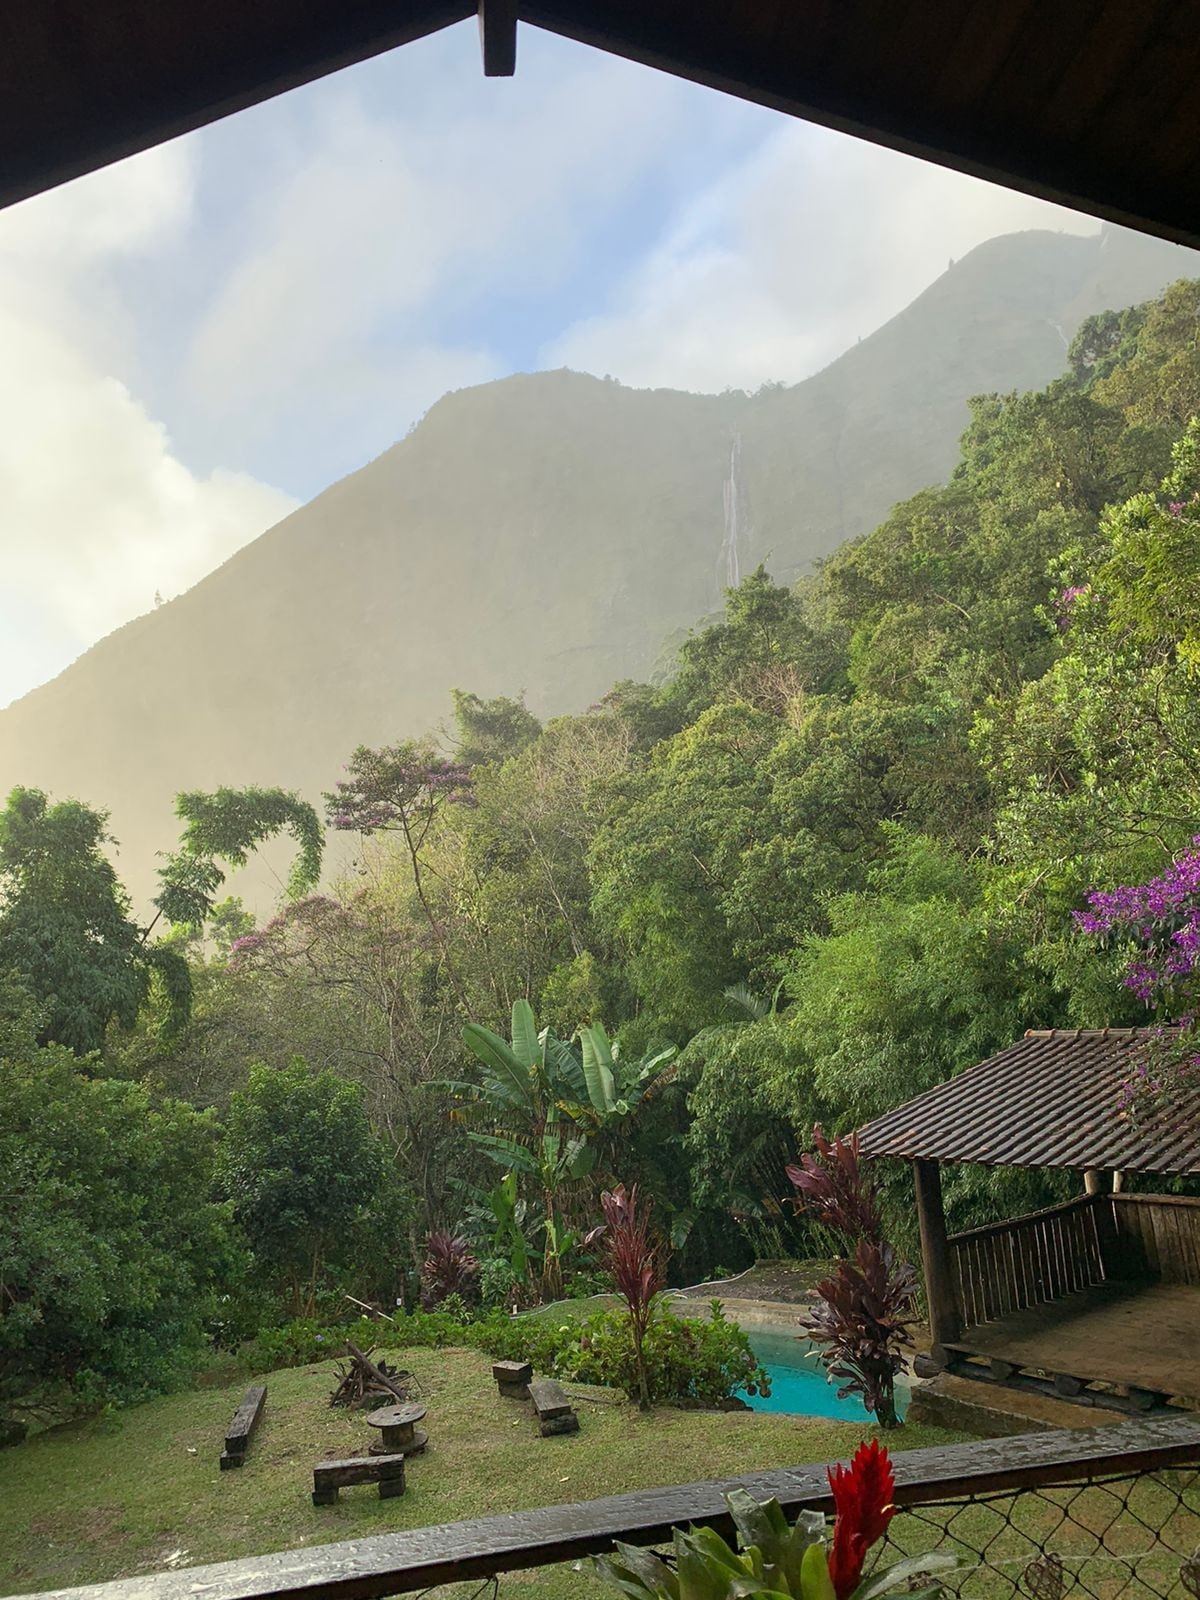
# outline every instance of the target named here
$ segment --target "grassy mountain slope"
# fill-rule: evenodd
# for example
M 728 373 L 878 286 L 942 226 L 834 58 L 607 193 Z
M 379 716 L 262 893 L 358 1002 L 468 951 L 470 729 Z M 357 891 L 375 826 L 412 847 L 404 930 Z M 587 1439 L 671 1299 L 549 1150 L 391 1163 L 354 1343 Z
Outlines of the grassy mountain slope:
M 816 376 L 794 387 L 715 397 L 632 389 L 566 371 L 520 376 L 445 396 L 406 439 L 262 536 L 189 592 L 103 640 L 66 671 L 0 714 L 0 785 L 28 783 L 111 807 L 124 878 L 139 896 L 149 889 L 154 852 L 172 841 L 171 795 L 181 788 L 245 782 L 283 783 L 315 796 L 334 779 L 350 747 L 418 733 L 445 715 L 452 684 L 487 693 L 524 691 L 539 714 L 584 707 L 618 678 L 650 672 L 664 639 L 713 610 L 727 581 L 765 559 L 779 577 L 793 574 L 880 519 L 891 504 L 949 471 L 971 393 L 1040 386 L 1062 368 L 1066 344 L 1083 315 L 1143 299 L 1190 269 L 1190 252 L 1110 230 L 1095 238 L 1034 232 L 992 240 L 955 265 L 899 316 Z

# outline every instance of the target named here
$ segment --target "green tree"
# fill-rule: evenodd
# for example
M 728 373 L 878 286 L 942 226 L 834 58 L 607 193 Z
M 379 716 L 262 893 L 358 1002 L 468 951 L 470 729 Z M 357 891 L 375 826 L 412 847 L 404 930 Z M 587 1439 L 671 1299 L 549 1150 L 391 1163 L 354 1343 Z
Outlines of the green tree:
M 53 803 L 38 789 L 13 790 L 0 817 L 0 968 L 18 973 L 44 1009 L 44 1039 L 62 1043 L 81 1056 L 102 1049 L 110 1022 L 131 1030 L 155 980 L 162 987 L 165 1034 L 176 1034 L 188 1020 L 192 994 L 185 939 L 151 940 L 149 935 L 160 915 L 178 928 L 198 930 L 213 908 L 213 895 L 225 878 L 217 859 L 242 866 L 255 846 L 287 826 L 303 844 L 291 886 L 294 890 L 320 873 L 321 833 L 313 809 L 284 791 L 255 789 L 179 795 L 176 808 L 186 824 L 181 846 L 163 865 L 155 919 L 147 928 L 138 925 L 105 847 L 113 845 L 105 814 L 74 800 Z
M 187 792 L 176 796 L 176 814 L 184 823 L 179 849 L 169 855 L 159 873 L 161 888 L 154 904 L 170 924 L 201 928 L 214 909 L 215 895 L 226 880 L 220 862 L 240 869 L 259 846 L 286 830 L 293 836 L 299 850 L 285 889 L 288 898 L 295 899 L 315 885 L 320 876 L 324 837 L 315 809 L 291 791 L 251 787 L 238 790 L 222 788 L 213 793 Z
M 331 1254 L 348 1246 L 365 1209 L 378 1194 L 384 1177 L 385 1155 L 368 1122 L 359 1087 L 327 1071 L 314 1074 L 298 1057 L 280 1070 L 261 1065 L 251 1068 L 248 1085 L 231 1097 L 226 1129 L 218 1156 L 218 1181 L 264 1270 L 289 1289 L 296 1314 L 312 1314 L 323 1268 Z
M 73 800 L 52 804 L 40 790 L 17 788 L 11 794 L 0 818 L 0 969 L 18 973 L 42 1008 L 42 1040 L 61 1043 L 81 1056 L 101 1049 L 109 1022 L 131 1029 L 148 992 L 152 973 L 160 972 L 170 996 L 173 1025 L 179 1026 L 186 1017 L 189 989 L 186 961 L 176 950 L 147 943 L 142 929 L 131 919 L 129 901 L 103 848 L 111 842 L 105 814 Z
M 515 699 L 503 696 L 487 699 L 458 688 L 451 690 L 455 722 L 458 736 L 457 759 L 469 767 L 500 763 L 519 753 L 534 741 L 541 732 L 541 723 L 525 706 L 523 698 Z
M 37 1046 L 35 1004 L 9 982 L 0 986 L 0 1374 L 0 1415 L 21 1422 L 143 1397 L 184 1378 L 202 1350 L 204 1321 L 212 1312 L 215 1291 L 229 1283 L 241 1259 L 225 1213 L 209 1200 L 217 1128 L 212 1119 L 174 1100 L 156 1100 L 139 1085 L 81 1075 L 68 1049 Z

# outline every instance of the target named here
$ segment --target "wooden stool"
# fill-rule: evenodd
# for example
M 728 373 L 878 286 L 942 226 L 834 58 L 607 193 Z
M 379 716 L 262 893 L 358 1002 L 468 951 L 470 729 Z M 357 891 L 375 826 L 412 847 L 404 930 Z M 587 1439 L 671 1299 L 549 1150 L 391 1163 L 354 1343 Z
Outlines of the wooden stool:
M 500 1396 L 507 1398 L 527 1399 L 529 1395 L 529 1385 L 533 1377 L 533 1368 L 530 1362 L 498 1361 L 492 1366 L 492 1375 L 497 1383 Z
M 372 1455 L 400 1454 L 413 1455 L 423 1452 L 428 1442 L 428 1434 L 415 1425 L 426 1416 L 426 1407 L 410 1403 L 382 1407 L 370 1413 L 366 1420 L 369 1425 L 381 1431 L 381 1441 L 369 1448 Z

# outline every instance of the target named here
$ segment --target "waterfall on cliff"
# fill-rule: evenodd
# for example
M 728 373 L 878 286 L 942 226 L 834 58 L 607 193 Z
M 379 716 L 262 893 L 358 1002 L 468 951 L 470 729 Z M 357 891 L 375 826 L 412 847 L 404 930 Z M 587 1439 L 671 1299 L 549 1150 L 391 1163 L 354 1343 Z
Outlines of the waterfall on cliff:
M 735 588 L 740 583 L 742 549 L 749 532 L 749 520 L 741 466 L 741 436 L 738 432 L 732 439 L 728 471 L 723 487 L 724 505 L 724 537 L 717 561 L 717 581 L 720 589 Z

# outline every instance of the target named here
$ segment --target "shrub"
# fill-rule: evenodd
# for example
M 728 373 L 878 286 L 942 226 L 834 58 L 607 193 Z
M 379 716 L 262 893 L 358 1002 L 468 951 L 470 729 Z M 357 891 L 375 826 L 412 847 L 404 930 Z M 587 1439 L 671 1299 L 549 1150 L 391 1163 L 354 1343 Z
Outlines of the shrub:
M 224 1211 L 208 1201 L 216 1130 L 211 1119 L 174 1100 L 157 1100 L 138 1084 L 85 1077 L 66 1049 L 37 1049 L 30 1024 L 14 1022 L 0 1058 L 0 1417 L 24 1423 L 144 1398 L 184 1380 L 204 1351 L 203 1326 L 243 1258 Z
M 769 1395 L 769 1379 L 751 1351 L 747 1335 L 725 1317 L 718 1302 L 713 1302 L 713 1320 L 679 1318 L 659 1304 L 651 1317 L 644 1342 L 647 1388 L 651 1403 L 684 1403 L 714 1405 L 750 1385 Z M 608 1310 L 579 1322 L 550 1323 L 546 1318 L 491 1318 L 468 1329 L 470 1342 L 500 1358 L 531 1361 L 536 1368 L 563 1379 L 625 1389 L 634 1398 L 638 1393 L 638 1370 L 629 1318 L 623 1311 Z
M 771 1381 L 751 1350 L 747 1335 L 725 1317 L 719 1303 L 714 1302 L 712 1320 L 678 1317 L 659 1305 L 649 1318 L 643 1343 L 645 1390 L 649 1403 L 687 1403 L 712 1406 L 732 1396 L 739 1389 L 750 1386 L 769 1396 Z M 558 1376 L 625 1389 L 632 1396 L 638 1396 L 641 1376 L 629 1318 L 618 1312 L 604 1312 L 582 1323 L 576 1341 L 561 1350 L 554 1369 Z
M 508 1257 L 490 1256 L 481 1260 L 478 1281 L 480 1303 L 487 1310 L 494 1308 L 506 1308 L 512 1305 L 515 1296 L 520 1296 L 523 1291 Z
M 314 1317 L 297 1317 L 277 1327 L 263 1328 L 238 1354 L 251 1372 L 269 1371 L 277 1368 L 304 1365 L 342 1353 L 347 1338 L 363 1346 L 377 1344 L 388 1325 L 365 1317 L 344 1325 L 332 1325 Z
M 426 1256 L 421 1268 L 421 1303 L 424 1310 L 432 1310 L 453 1296 L 461 1305 L 475 1298 L 480 1271 L 479 1264 L 469 1247 L 465 1237 L 445 1229 L 435 1229 L 429 1236 Z
M 280 1327 L 264 1329 L 239 1354 L 249 1370 L 256 1372 L 317 1361 L 340 1353 L 346 1340 L 398 1349 L 466 1345 L 497 1359 L 530 1361 L 536 1370 L 567 1380 L 625 1389 L 634 1398 L 638 1392 L 637 1364 L 627 1313 L 611 1309 L 581 1321 L 554 1322 L 543 1316 L 511 1317 L 499 1309 L 466 1324 L 445 1306 L 431 1312 L 398 1313 L 390 1324 L 364 1318 L 349 1324 L 328 1324 L 314 1318 L 297 1318 Z M 769 1378 L 752 1353 L 747 1335 L 725 1317 L 719 1302 L 712 1302 L 712 1320 L 677 1317 L 658 1303 L 647 1328 L 644 1346 L 650 1402 L 715 1405 L 747 1386 L 769 1395 Z

